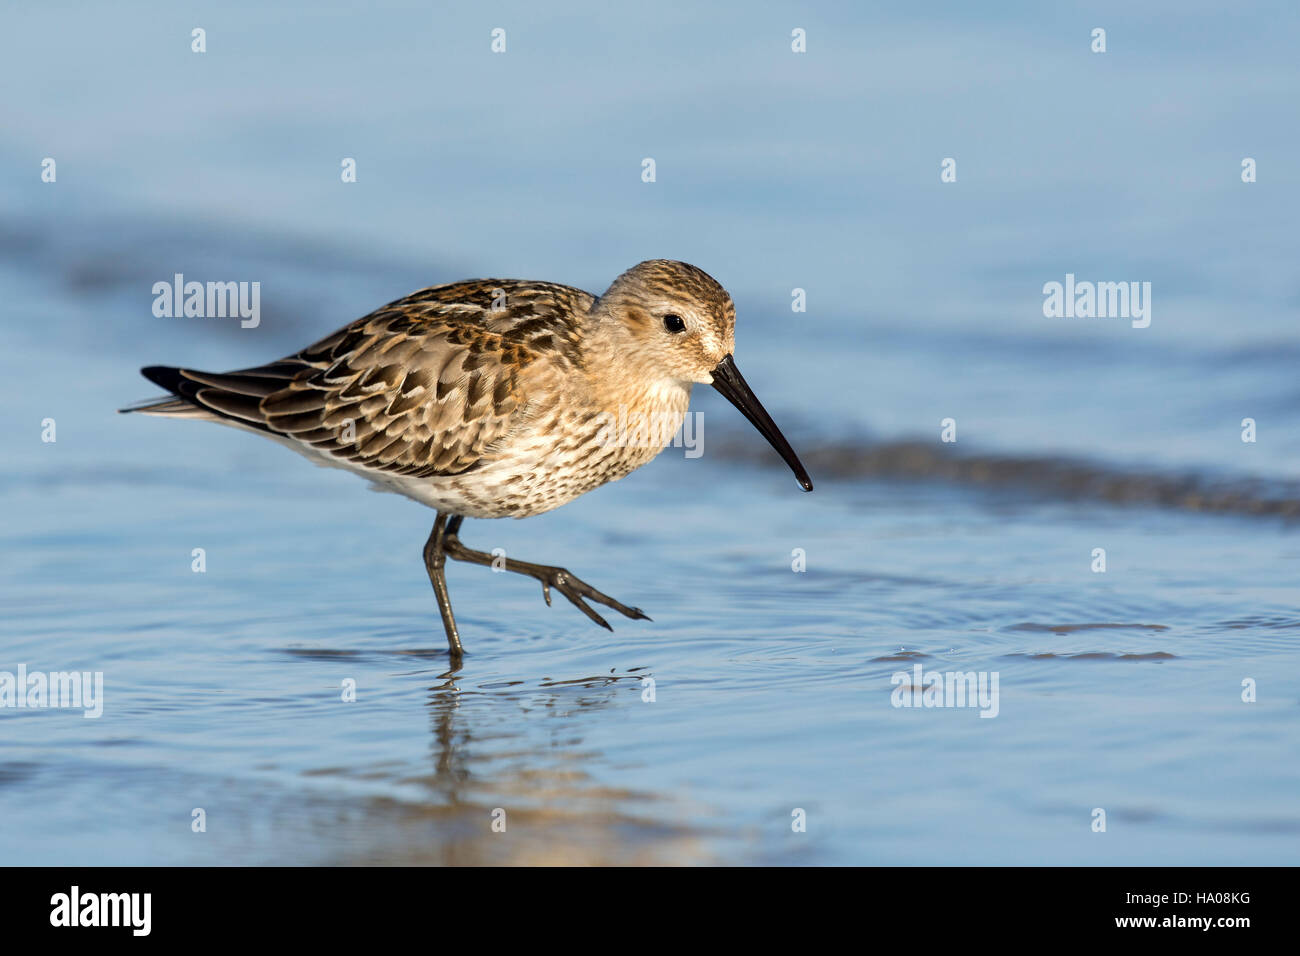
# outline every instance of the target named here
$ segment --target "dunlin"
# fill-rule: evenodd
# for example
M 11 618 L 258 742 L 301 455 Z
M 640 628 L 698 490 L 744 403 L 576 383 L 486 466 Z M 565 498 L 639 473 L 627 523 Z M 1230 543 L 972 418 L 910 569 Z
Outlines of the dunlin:
M 651 259 L 625 272 L 599 297 L 566 285 L 518 280 L 471 280 L 423 289 L 367 315 L 295 354 L 263 366 L 219 373 L 153 365 L 141 373 L 174 396 L 123 411 L 218 422 L 266 434 L 321 463 L 346 468 L 437 510 L 423 554 L 454 660 L 464 654 L 444 578 L 446 558 L 492 566 L 493 554 L 469 549 L 458 538 L 463 518 L 525 517 L 549 511 L 648 462 L 661 451 L 686 415 L 693 383 L 712 384 L 758 429 L 787 463 L 806 492 L 813 485 L 793 450 L 747 385 L 733 361 L 735 308 L 729 295 L 713 277 L 684 262 Z M 539 579 L 548 606 L 552 587 L 606 629 L 609 624 L 586 603 L 587 598 L 635 619 L 648 616 L 596 590 L 561 567 L 504 559 L 504 569 Z M 631 441 L 624 432 L 628 419 L 642 423 Z

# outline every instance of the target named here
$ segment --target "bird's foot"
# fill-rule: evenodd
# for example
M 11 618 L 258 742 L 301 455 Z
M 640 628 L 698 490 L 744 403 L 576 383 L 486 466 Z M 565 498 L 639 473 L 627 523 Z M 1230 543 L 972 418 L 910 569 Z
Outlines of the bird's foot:
M 607 606 L 632 619 L 651 620 L 642 610 L 626 605 L 592 587 L 565 568 L 538 564 L 507 558 L 502 558 L 466 547 L 458 537 L 459 521 L 448 526 L 442 544 L 447 556 L 455 560 L 484 565 L 534 577 L 541 583 L 546 604 L 551 605 L 550 592 L 552 588 L 563 595 L 592 621 L 609 630 L 613 630 L 607 621 L 587 604 L 585 599 Z
M 563 595 L 595 623 L 612 631 L 611 627 L 605 619 L 591 608 L 583 599 L 587 598 L 611 608 L 632 619 L 651 620 L 641 609 L 627 606 L 589 585 L 564 568 L 539 565 L 538 572 L 529 572 L 541 582 L 544 598 L 547 604 L 551 605 L 550 588 L 554 589 Z

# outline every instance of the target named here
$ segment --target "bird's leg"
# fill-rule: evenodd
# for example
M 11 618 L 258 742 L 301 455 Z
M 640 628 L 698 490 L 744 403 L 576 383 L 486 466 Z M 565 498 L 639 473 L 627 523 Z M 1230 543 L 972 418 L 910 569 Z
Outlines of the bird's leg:
M 453 516 L 442 537 L 442 548 L 451 559 L 488 566 L 503 566 L 506 571 L 532 576 L 541 582 L 546 604 L 551 605 L 550 589 L 554 588 L 597 624 L 611 630 L 611 626 L 582 599 L 587 598 L 616 610 L 629 618 L 651 620 L 644 612 L 637 608 L 629 607 L 593 588 L 564 568 L 537 564 L 506 558 L 500 558 L 488 553 L 467 548 L 457 536 L 463 516 Z M 449 618 L 450 610 L 449 605 L 444 616 Z
M 447 537 L 446 531 L 448 516 L 443 513 L 438 513 L 432 530 L 423 550 L 425 565 L 437 599 L 445 630 L 453 663 L 458 663 L 463 655 L 463 648 L 453 614 L 445 578 L 445 568 Z M 453 522 L 457 528 L 461 520 L 460 516 L 453 516 Z

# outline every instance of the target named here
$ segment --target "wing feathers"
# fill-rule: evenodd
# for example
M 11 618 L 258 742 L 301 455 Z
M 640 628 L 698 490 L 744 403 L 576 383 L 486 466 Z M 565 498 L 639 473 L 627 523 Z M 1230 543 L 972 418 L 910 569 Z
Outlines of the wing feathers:
M 299 441 L 366 468 L 423 477 L 457 474 L 481 464 L 523 420 L 522 409 L 545 396 L 527 394 L 528 370 L 536 362 L 551 362 L 565 369 L 580 366 L 579 322 L 595 300 L 589 294 L 563 286 L 505 280 L 481 280 L 422 290 L 352 323 L 294 355 L 265 366 L 222 373 L 154 366 L 141 372 L 179 399 L 153 406 L 172 415 L 187 405 L 229 421 Z

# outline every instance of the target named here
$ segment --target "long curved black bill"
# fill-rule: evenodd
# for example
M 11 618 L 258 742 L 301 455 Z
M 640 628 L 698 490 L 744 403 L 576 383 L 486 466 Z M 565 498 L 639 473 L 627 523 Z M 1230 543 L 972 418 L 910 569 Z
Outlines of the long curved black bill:
M 811 491 L 814 487 L 806 471 L 791 447 L 751 390 L 735 365 L 733 356 L 728 354 L 712 372 L 713 386 L 747 418 L 768 441 L 792 470 L 804 491 Z

